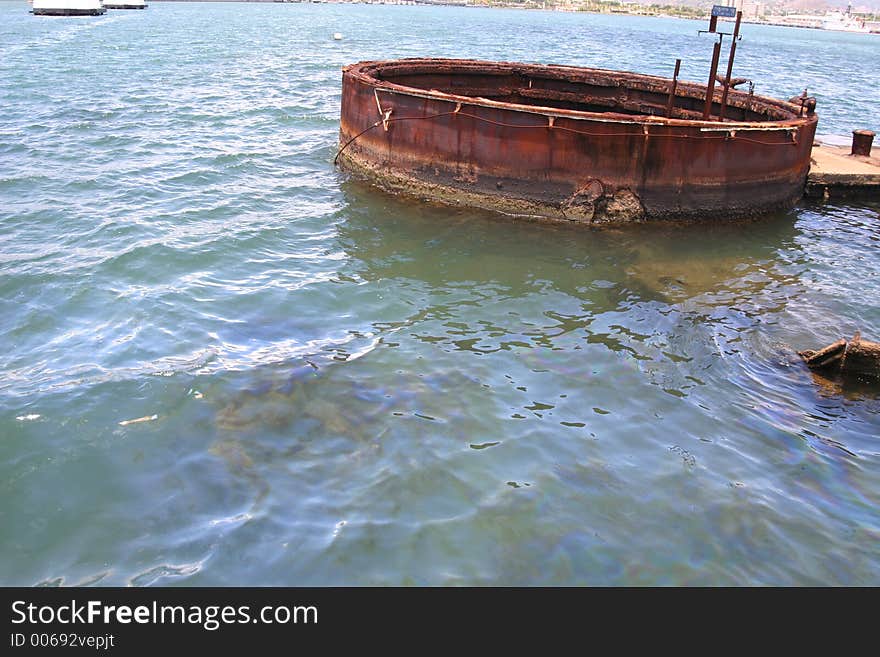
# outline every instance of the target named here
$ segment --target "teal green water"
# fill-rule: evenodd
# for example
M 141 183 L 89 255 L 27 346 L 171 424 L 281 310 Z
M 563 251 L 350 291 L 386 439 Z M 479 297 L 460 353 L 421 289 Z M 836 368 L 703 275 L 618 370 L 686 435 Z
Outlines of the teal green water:
M 0 23 L 0 584 L 271 585 L 386 584 L 571 585 L 878 585 L 880 577 L 880 391 L 818 386 L 793 354 L 856 332 L 880 340 L 880 205 L 806 205 L 758 223 L 595 231 L 517 223 L 483 212 L 439 207 L 379 193 L 335 170 L 341 65 L 368 58 L 429 55 L 572 63 L 668 74 L 676 57 L 684 57 L 683 77 L 704 80 L 711 48 L 691 21 L 473 9 L 342 5 L 153 3 L 148 10 L 77 19 L 33 18 L 25 2 L 2 2 Z M 878 117 L 880 37 L 746 26 L 736 74 L 756 79 L 758 92 L 788 97 L 807 87 L 819 98 L 820 133 L 846 135 L 852 128 L 879 128 Z

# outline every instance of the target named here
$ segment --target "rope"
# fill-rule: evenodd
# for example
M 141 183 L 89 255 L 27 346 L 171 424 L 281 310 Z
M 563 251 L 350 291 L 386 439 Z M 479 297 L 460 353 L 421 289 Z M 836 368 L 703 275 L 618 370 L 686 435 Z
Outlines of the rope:
M 456 111 L 444 112 L 432 115 L 390 118 L 379 120 L 366 128 L 348 140 L 336 153 L 333 162 L 336 166 L 338 158 L 347 147 L 364 134 L 383 124 L 388 124 L 400 121 L 423 120 L 431 120 L 452 115 L 459 115 L 500 127 L 516 129 L 524 129 L 547 128 L 590 137 L 628 137 L 637 136 L 632 133 L 599 133 L 583 131 L 556 125 L 552 122 L 547 125 L 519 125 L 500 122 L 461 111 L 457 107 Z M 704 136 L 694 137 L 688 135 L 666 134 L 649 134 L 645 132 L 644 136 L 656 138 L 715 140 L 735 140 L 744 141 L 766 146 L 779 146 L 792 145 L 797 144 L 796 140 L 780 142 L 765 142 L 735 135 Z M 731 128 L 734 133 L 737 128 Z
M 337 152 L 332 163 L 336 166 L 338 158 L 343 151 L 352 143 L 358 138 L 367 132 L 377 127 L 384 122 L 380 120 L 371 125 L 354 136 L 347 141 Z

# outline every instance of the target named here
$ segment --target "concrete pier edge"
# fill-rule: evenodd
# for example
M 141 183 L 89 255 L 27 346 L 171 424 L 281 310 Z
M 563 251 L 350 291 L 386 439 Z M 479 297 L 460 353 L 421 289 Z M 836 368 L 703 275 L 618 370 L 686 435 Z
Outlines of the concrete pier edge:
M 880 200 L 880 159 L 876 151 L 870 156 L 851 155 L 851 147 L 824 143 L 821 137 L 815 140 L 811 154 L 811 163 L 805 187 L 805 197 L 809 199 L 838 199 L 855 198 Z

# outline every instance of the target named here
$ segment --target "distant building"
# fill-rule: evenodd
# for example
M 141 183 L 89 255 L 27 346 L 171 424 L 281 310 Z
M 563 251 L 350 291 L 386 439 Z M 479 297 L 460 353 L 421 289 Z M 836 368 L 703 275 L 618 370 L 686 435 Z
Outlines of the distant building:
M 763 19 L 766 13 L 766 6 L 764 2 L 759 2 L 752 0 L 725 0 L 725 6 L 734 6 L 738 11 L 742 11 L 743 16 L 743 20 L 756 20 Z

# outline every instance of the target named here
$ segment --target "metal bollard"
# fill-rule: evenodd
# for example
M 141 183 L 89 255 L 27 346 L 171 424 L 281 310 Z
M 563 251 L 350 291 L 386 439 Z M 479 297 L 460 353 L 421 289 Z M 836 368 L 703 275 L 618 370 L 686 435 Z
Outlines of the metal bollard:
M 866 130 L 853 130 L 853 135 L 851 155 L 870 156 L 871 152 L 873 139 L 875 135 L 874 131 Z

